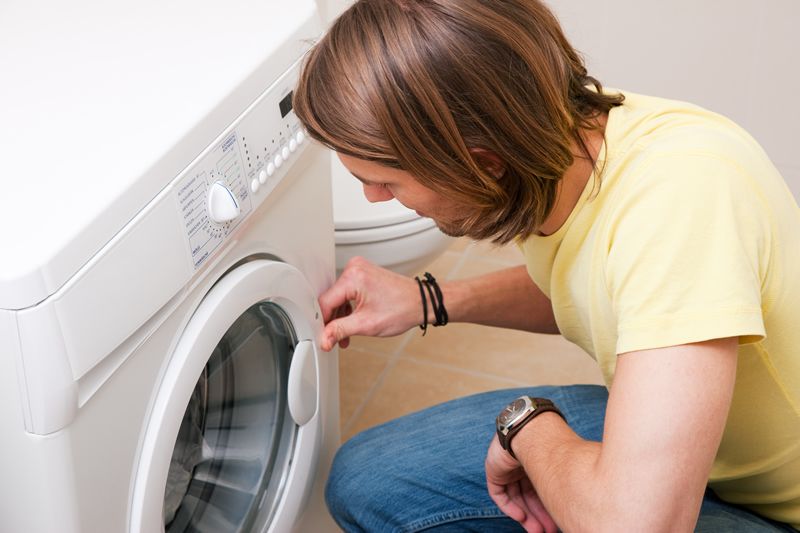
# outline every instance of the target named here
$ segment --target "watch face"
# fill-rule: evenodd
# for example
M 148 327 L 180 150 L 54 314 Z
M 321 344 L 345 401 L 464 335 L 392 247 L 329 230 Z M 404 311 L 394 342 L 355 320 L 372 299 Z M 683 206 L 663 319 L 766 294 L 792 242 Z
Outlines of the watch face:
M 511 422 L 525 410 L 527 403 L 524 398 L 518 398 L 503 409 L 503 410 L 498 416 L 497 421 L 501 426 L 506 426 Z

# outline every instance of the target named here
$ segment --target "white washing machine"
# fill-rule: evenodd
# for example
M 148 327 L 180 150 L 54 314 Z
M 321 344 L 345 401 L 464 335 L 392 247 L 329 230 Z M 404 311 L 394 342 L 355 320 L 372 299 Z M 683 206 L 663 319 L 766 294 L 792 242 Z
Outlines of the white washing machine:
M 323 325 L 316 296 L 334 281 L 334 245 L 328 152 L 308 142 L 290 106 L 302 54 L 323 28 L 313 0 L 208 2 L 195 0 L 141 1 L 124 8 L 103 2 L 27 3 L 11 0 L 0 9 L 0 68 L 6 81 L 0 87 L 2 163 L 0 213 L 0 532 L 153 532 L 335 531 L 322 502 L 322 485 L 339 439 L 337 355 L 319 351 L 316 338 Z

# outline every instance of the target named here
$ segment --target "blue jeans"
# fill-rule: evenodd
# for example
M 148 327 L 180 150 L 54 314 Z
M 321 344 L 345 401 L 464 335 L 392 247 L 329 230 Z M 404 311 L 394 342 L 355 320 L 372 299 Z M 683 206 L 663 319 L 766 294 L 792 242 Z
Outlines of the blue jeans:
M 445 532 L 521 532 L 521 526 L 504 515 L 489 497 L 485 482 L 484 465 L 485 453 L 494 434 L 494 419 L 502 407 L 521 394 L 551 398 L 564 413 L 571 427 L 584 439 L 601 441 L 608 395 L 604 387 L 592 385 L 561 386 L 505 390 L 479 394 L 447 402 L 367 430 L 350 439 L 337 453 L 326 490 L 327 504 L 334 519 L 346 532 L 407 532 L 426 531 Z M 696 530 L 706 532 L 761 532 L 796 531 L 791 526 L 770 521 L 742 508 L 722 502 L 709 489 L 705 496 Z

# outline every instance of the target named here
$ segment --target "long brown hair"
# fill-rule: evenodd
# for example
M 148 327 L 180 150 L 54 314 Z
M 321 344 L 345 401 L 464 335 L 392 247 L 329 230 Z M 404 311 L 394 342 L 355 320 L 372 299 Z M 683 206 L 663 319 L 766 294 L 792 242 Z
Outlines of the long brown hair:
M 409 172 L 421 183 L 464 206 L 463 233 L 475 239 L 493 238 L 498 244 L 529 235 L 546 219 L 554 204 L 558 182 L 573 161 L 572 147 L 576 142 L 583 155 L 591 158 L 580 131 L 597 128 L 595 118 L 622 103 L 624 96 L 603 94 L 600 82 L 588 75 L 582 60 L 565 37 L 555 17 L 539 0 L 359 0 L 339 17 L 306 57 L 294 98 L 295 112 L 312 137 L 338 152 Z M 486 171 L 470 150 L 476 148 L 495 152 L 506 165 L 505 174 L 499 178 Z

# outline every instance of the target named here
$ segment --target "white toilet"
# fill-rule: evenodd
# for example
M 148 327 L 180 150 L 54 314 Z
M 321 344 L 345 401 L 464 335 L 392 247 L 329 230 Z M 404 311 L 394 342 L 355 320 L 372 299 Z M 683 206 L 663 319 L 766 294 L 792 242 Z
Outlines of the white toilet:
M 425 266 L 438 256 L 453 242 L 453 238 L 441 233 L 432 219 L 420 217 L 416 212 L 405 207 L 394 199 L 386 202 L 370 203 L 364 196 L 361 183 L 344 167 L 336 154 L 331 152 L 337 272 L 341 271 L 351 257 L 360 256 L 386 268 L 405 275 L 416 275 L 421 273 Z

